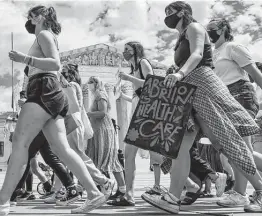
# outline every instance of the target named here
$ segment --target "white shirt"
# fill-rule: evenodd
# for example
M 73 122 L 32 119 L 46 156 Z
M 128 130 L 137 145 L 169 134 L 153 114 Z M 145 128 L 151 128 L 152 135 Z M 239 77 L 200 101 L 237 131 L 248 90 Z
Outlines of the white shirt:
M 228 85 L 236 82 L 240 80 L 245 80 L 249 81 L 248 73 L 242 68 L 250 64 L 254 63 L 248 49 L 245 47 L 234 42 L 226 42 L 223 44 L 218 48 L 214 50 L 213 55 L 213 60 L 215 68 L 214 71 L 226 85 Z
M 255 82 L 253 83 L 252 84 L 255 90 L 258 101 L 260 108 L 261 111 L 262 107 L 262 90 Z

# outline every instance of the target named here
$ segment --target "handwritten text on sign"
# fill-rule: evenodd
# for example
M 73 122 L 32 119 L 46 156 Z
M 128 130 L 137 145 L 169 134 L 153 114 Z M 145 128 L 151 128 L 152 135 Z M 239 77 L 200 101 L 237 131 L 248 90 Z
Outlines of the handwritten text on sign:
M 140 99 L 132 118 L 125 140 L 128 143 L 144 149 L 151 150 L 172 158 L 176 158 L 183 136 L 187 123 L 189 114 L 190 114 L 192 106 L 193 94 L 196 88 L 189 84 L 180 82 L 176 83 L 176 86 L 172 88 L 166 88 L 163 83 L 164 79 L 163 77 L 149 75 L 146 79 Z

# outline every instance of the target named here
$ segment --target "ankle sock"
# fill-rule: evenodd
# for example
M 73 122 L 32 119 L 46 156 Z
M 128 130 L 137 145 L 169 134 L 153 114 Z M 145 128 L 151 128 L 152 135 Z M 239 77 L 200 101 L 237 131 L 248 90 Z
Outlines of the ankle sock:
M 118 188 L 121 193 L 126 193 L 126 186 L 121 186 Z

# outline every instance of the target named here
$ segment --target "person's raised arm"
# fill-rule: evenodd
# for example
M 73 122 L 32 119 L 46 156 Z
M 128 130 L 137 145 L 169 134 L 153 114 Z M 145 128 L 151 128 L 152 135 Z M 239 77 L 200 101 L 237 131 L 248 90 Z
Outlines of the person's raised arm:
M 143 87 L 145 80 L 133 76 L 120 71 L 119 76 L 121 79 L 129 81 L 133 83 L 136 88 Z M 143 58 L 140 62 L 143 75 L 145 77 L 149 74 L 153 75 L 153 71 L 152 67 L 148 61 L 149 60 L 144 59 Z

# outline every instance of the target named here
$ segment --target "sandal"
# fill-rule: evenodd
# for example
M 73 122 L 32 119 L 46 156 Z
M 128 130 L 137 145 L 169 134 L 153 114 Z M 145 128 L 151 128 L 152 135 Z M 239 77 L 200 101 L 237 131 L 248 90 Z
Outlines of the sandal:
M 147 193 L 151 195 L 162 195 L 163 193 L 163 189 L 162 191 L 161 186 L 154 185 L 153 188 L 148 187 L 146 190 L 146 194 Z
M 135 202 L 133 201 L 128 200 L 123 196 L 117 198 L 116 199 L 107 201 L 108 206 L 109 205 L 116 206 L 135 206 Z
M 211 198 L 215 196 L 210 193 L 211 192 L 204 191 L 200 193 L 200 198 Z
M 201 193 L 201 189 L 199 189 L 196 193 L 192 192 L 187 192 L 185 195 L 185 196 L 184 200 L 181 201 L 181 205 L 190 205 L 192 204 L 200 197 Z

